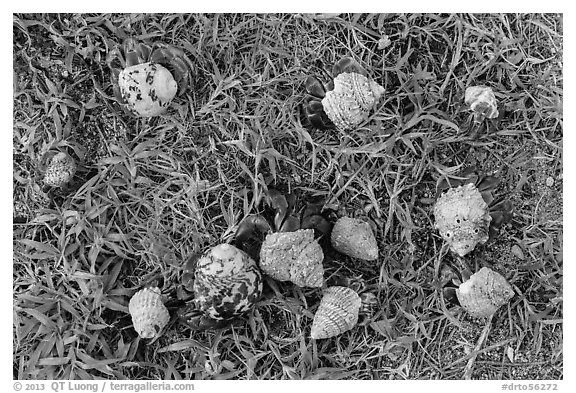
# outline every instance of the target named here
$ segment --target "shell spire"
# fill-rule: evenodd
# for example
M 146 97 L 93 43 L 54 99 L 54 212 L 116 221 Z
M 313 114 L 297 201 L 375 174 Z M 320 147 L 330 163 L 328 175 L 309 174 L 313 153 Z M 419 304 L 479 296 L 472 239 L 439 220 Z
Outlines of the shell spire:
M 316 339 L 322 339 L 336 336 L 351 329 L 357 324 L 359 311 L 362 303 L 361 299 L 355 291 L 349 288 L 340 286 L 333 286 L 324 290 L 322 298 L 313 320 L 311 331 L 311 338 Z
M 134 328 L 140 337 L 147 339 L 157 337 L 167 324 L 170 318 L 169 313 L 162 300 L 159 287 L 145 288 L 134 294 L 129 303 L 129 312 L 132 318 Z
M 324 281 L 323 276 L 324 271 L 322 263 L 324 257 L 322 249 L 319 244 L 314 238 L 314 229 L 301 229 L 293 232 L 281 232 L 268 234 L 262 245 L 260 253 L 260 266 L 263 272 L 273 278 L 280 281 L 290 281 L 301 287 L 322 287 Z

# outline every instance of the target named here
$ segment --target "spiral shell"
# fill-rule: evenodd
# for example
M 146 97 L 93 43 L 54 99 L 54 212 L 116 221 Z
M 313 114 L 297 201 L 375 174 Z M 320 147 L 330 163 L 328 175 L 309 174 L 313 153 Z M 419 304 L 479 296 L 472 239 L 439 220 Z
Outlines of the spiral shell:
M 193 287 L 195 302 L 206 316 L 214 320 L 225 320 L 234 318 L 250 310 L 259 298 L 262 292 L 262 278 L 256 262 L 243 251 L 229 244 L 220 244 L 207 251 L 197 262 Z
M 134 294 L 129 303 L 129 312 L 132 318 L 134 328 L 140 337 L 145 339 L 152 338 L 158 335 L 167 324 L 170 318 L 169 313 L 167 309 L 162 301 L 159 288 L 154 287 L 152 288 L 145 288 Z
M 331 237 L 331 244 L 337 251 L 354 258 L 372 261 L 378 259 L 378 249 L 376 239 L 370 225 L 366 222 L 360 219 L 346 217 L 342 217 L 337 220 L 332 230 Z
M 496 118 L 499 114 L 497 107 L 497 100 L 491 88 L 486 86 L 471 86 L 466 89 L 465 94 L 465 103 L 470 106 L 471 110 L 488 118 Z
M 321 287 L 324 281 L 323 276 L 324 270 L 322 264 L 324 256 L 321 248 L 314 236 L 314 229 L 301 229 L 294 232 L 283 232 L 268 234 L 262 245 L 260 253 L 260 266 L 263 272 L 273 278 L 280 281 L 290 281 L 301 287 Z
M 435 226 L 439 231 L 444 240 L 448 243 L 451 249 L 460 256 L 464 256 L 473 250 L 477 244 L 483 244 L 489 239 L 489 227 L 492 219 L 489 213 L 488 206 L 478 189 L 472 184 L 465 184 L 465 185 L 450 189 L 439 198 L 434 206 Z
M 145 117 L 157 116 L 163 113 L 177 93 L 178 86 L 169 70 L 159 64 L 148 62 L 128 67 L 121 71 L 118 77 L 118 84 L 122 97 L 131 111 L 140 116 Z
M 324 290 L 322 298 L 313 320 L 311 331 L 311 338 L 316 339 L 322 339 L 336 336 L 353 328 L 358 323 L 358 315 L 361 305 L 361 300 L 358 294 L 350 288 L 338 286 L 333 286 Z
M 68 154 L 63 152 L 59 152 L 51 158 L 50 162 L 47 167 L 44 177 L 44 182 L 47 186 L 56 187 L 62 187 L 71 181 L 76 171 L 77 167 L 74 159 Z
M 338 129 L 344 131 L 352 129 L 356 127 L 368 118 L 369 111 L 375 106 L 384 93 L 384 88 L 372 80 L 358 73 L 340 73 L 334 80 L 334 89 L 327 92 L 322 102 L 325 113 Z
M 490 316 L 496 312 L 498 308 L 505 304 L 514 296 L 514 292 L 511 286 L 502 275 L 486 267 L 484 267 L 471 276 L 470 279 L 460 285 L 456 290 L 457 297 L 462 307 L 472 316 L 478 318 Z

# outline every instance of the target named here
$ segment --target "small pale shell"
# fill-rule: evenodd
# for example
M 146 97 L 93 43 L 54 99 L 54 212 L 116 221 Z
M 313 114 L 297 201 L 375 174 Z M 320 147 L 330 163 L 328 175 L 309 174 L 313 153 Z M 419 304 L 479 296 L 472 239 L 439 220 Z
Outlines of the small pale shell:
M 438 199 L 434 207 L 435 227 L 439 230 L 441 235 L 448 244 L 452 250 L 460 256 L 464 256 L 473 250 L 477 244 L 484 244 L 488 239 L 489 227 L 491 220 L 487 203 L 483 199 L 481 194 L 473 184 L 467 184 L 449 190 Z
M 350 288 L 338 286 L 333 286 L 324 290 L 322 298 L 313 320 L 311 331 L 311 338 L 316 339 L 322 339 L 336 336 L 351 329 L 357 324 L 359 311 L 362 303 L 358 294 Z
M 142 117 L 150 117 L 159 115 L 163 113 L 177 93 L 177 84 L 169 70 L 159 64 L 147 62 L 135 65 L 126 68 L 119 74 L 118 83 L 121 94 L 130 110 Z
M 356 127 L 368 118 L 369 111 L 376 105 L 384 93 L 384 88 L 372 80 L 360 74 L 354 73 L 343 73 L 334 78 L 334 89 L 326 93 L 325 98 L 322 99 L 322 103 L 325 113 L 338 129 L 345 131 Z
M 331 237 L 331 243 L 335 250 L 351 257 L 371 261 L 378 259 L 378 248 L 375 236 L 369 224 L 363 220 L 347 217 L 342 217 L 337 220 L 332 230 Z
M 496 118 L 499 114 L 497 107 L 497 100 L 491 88 L 486 86 L 471 86 L 466 89 L 465 94 L 465 103 L 470 106 L 471 110 L 488 118 Z
M 267 235 L 265 240 L 262 245 L 260 253 L 260 266 L 263 272 L 273 278 L 280 281 L 290 281 L 301 287 L 322 287 L 324 270 L 322 264 L 324 256 L 321 248 L 314 236 L 314 229 L 301 229 L 293 232 L 280 232 Z
M 56 187 L 61 187 L 70 182 L 75 174 L 77 167 L 74 159 L 66 153 L 60 152 L 53 156 L 46 170 L 44 177 L 44 182 L 47 186 Z
M 262 278 L 256 262 L 243 251 L 229 244 L 220 244 L 207 251 L 197 262 L 193 287 L 195 301 L 206 316 L 214 320 L 225 320 L 234 318 L 250 310 L 259 298 L 262 292 Z
M 145 288 L 134 294 L 129 303 L 129 312 L 132 318 L 134 328 L 140 337 L 145 339 L 152 338 L 158 335 L 167 324 L 170 318 L 169 313 L 162 301 L 159 288 L 156 287 L 152 288 Z
M 505 304 L 514 296 L 514 292 L 511 286 L 502 275 L 486 267 L 484 267 L 471 276 L 470 279 L 460 285 L 456 292 L 457 297 L 462 307 L 472 316 L 478 318 L 489 316 L 496 312 L 498 308 Z

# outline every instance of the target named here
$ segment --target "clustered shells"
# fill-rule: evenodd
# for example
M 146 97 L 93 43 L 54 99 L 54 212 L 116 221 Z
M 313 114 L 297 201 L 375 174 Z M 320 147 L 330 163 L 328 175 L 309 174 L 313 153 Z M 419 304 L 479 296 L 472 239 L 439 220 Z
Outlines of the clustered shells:
M 249 310 L 259 298 L 262 292 L 262 278 L 256 262 L 243 251 L 229 244 L 220 244 L 205 252 L 197 263 L 193 288 L 195 296 L 195 301 L 206 316 L 214 320 L 227 320 L 238 316 Z
M 170 318 L 169 313 L 162 300 L 159 288 L 155 287 L 151 288 L 145 288 L 134 294 L 129 303 L 129 312 L 132 318 L 134 328 L 140 337 L 146 339 L 153 338 L 157 336 L 167 324 Z
M 301 229 L 293 232 L 280 232 L 268 234 L 262 245 L 260 253 L 260 266 L 263 272 L 271 277 L 280 281 L 290 281 L 299 286 L 304 287 L 322 287 L 324 281 L 323 276 L 324 272 L 322 262 L 324 257 L 322 249 L 319 244 L 314 238 L 314 229 Z
M 159 64 L 148 62 L 130 66 L 121 71 L 118 77 L 118 84 L 122 97 L 126 102 L 128 108 L 133 112 L 144 117 L 150 117 L 157 116 L 163 113 L 177 93 L 178 87 L 174 78 L 168 69 Z
M 370 225 L 366 222 L 360 219 L 346 217 L 342 217 L 337 220 L 332 230 L 331 237 L 331 243 L 335 250 L 351 257 L 371 261 L 378 259 L 378 249 L 376 239 Z
M 52 157 L 45 171 L 44 180 L 45 185 L 51 187 L 62 187 L 71 181 L 76 171 L 77 167 L 75 161 L 71 156 L 64 152 L 59 152 Z
M 358 316 L 361 305 L 361 300 L 358 294 L 353 290 L 349 288 L 340 286 L 333 286 L 324 290 L 322 298 L 313 320 L 311 331 L 311 338 L 316 339 L 323 339 L 336 336 L 353 328 L 358 323 Z
M 444 240 L 449 244 L 451 250 L 460 256 L 464 256 L 473 250 L 477 244 L 483 244 L 489 239 L 489 226 L 491 221 L 488 206 L 478 189 L 472 184 L 467 184 L 449 190 L 438 199 L 434 207 L 435 226 L 439 231 Z
M 496 118 L 499 114 L 497 107 L 497 100 L 491 88 L 486 86 L 469 86 L 465 92 L 465 102 L 470 108 L 474 112 L 488 118 Z
M 327 92 L 322 102 L 325 113 L 338 129 L 344 131 L 352 129 L 356 127 L 368 118 L 369 111 L 373 109 L 384 93 L 384 88 L 372 80 L 360 74 L 351 72 L 352 73 L 340 73 L 334 80 L 334 89 Z
M 471 276 L 470 279 L 463 283 L 456 290 L 456 294 L 461 306 L 472 316 L 478 318 L 487 317 L 495 313 L 501 306 L 505 304 L 514 296 L 514 292 L 511 286 L 502 275 L 486 267 L 484 267 Z

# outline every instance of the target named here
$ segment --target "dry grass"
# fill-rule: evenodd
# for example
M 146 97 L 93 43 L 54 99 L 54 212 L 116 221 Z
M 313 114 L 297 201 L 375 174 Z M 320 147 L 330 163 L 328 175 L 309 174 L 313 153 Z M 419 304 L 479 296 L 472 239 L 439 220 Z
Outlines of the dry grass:
M 133 379 L 319 379 L 323 378 L 386 379 L 562 379 L 562 231 L 562 149 L 563 49 L 562 16 L 550 14 L 440 15 L 238 15 L 14 15 L 14 122 L 13 147 L 15 214 L 27 222 L 14 223 L 14 377 L 20 379 L 128 378 Z M 312 341 L 308 334 L 320 292 L 270 281 L 262 301 L 243 323 L 223 331 L 196 333 L 174 320 L 160 340 L 148 345 L 138 339 L 126 310 L 129 298 L 141 283 L 161 275 L 167 287 L 178 278 L 183 262 L 191 254 L 231 238 L 243 216 L 259 211 L 262 193 L 269 186 L 297 191 L 308 201 L 323 201 L 351 212 L 366 214 L 377 223 L 381 257 L 376 265 L 328 257 L 325 262 L 326 276 L 338 271 L 361 276 L 376 289 L 379 308 L 373 322 L 332 339 Z M 488 322 L 469 318 L 459 307 L 444 303 L 434 284 L 441 266 L 459 263 L 442 249 L 442 241 L 432 226 L 432 203 L 439 178 L 473 165 L 503 178 L 499 191 L 514 201 L 516 216 L 497 239 L 467 257 L 470 270 L 487 265 L 505 275 L 518 294 Z M 145 121 L 126 116 L 114 102 L 105 57 L 112 44 L 122 41 L 118 31 L 183 47 L 196 64 L 194 86 L 161 118 Z M 347 134 L 303 128 L 298 115 L 305 77 L 349 54 L 356 58 L 387 91 L 368 124 Z M 39 162 L 47 149 L 67 146 L 85 159 L 77 189 L 48 208 L 39 191 Z M 474 140 L 466 134 L 467 111 L 463 104 L 463 91 L 471 84 L 492 85 L 506 112 L 497 129 Z M 95 151 L 104 152 L 104 159 L 89 161 Z M 479 351 L 474 350 L 483 331 L 487 332 Z

